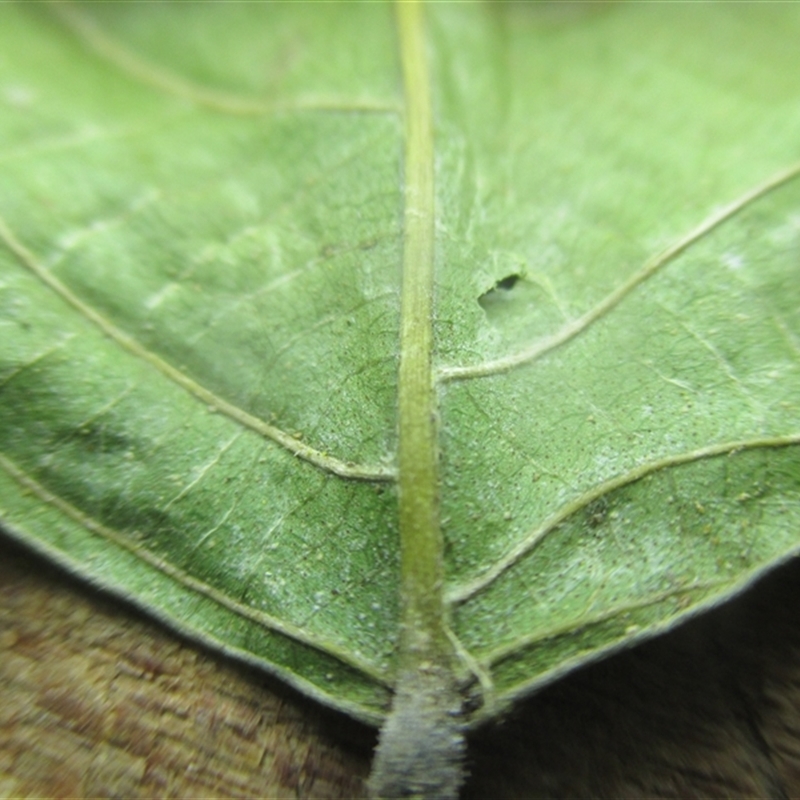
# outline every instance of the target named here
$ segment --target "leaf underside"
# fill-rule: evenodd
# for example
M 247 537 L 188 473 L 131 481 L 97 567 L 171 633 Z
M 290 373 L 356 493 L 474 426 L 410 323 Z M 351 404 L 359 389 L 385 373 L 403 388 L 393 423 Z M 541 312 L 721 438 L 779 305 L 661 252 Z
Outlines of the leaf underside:
M 126 597 L 187 633 L 270 670 L 322 701 L 375 724 L 386 714 L 395 679 L 400 614 L 396 430 L 403 230 L 404 111 L 397 40 L 390 8 L 380 4 L 89 4 L 5 5 L 0 10 L 0 511 L 6 530 L 88 580 Z M 792 4 L 687 5 L 430 4 L 426 9 L 435 145 L 434 376 L 438 400 L 439 494 L 448 618 L 476 724 L 566 671 L 724 599 L 797 550 L 800 540 L 800 188 L 793 165 L 800 159 L 800 80 L 795 66 L 800 10 Z

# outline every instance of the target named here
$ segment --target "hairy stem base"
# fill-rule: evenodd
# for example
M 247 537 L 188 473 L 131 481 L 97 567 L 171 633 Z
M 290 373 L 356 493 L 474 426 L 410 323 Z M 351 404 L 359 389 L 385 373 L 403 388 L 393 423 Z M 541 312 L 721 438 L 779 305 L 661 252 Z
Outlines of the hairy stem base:
M 416 798 L 420 800 L 457 800 L 465 776 L 464 767 L 465 741 L 461 717 L 462 701 L 454 685 L 451 671 L 438 667 L 424 666 L 401 675 L 391 713 L 381 731 L 368 786 L 370 797 L 376 800 L 392 800 L 396 798 Z

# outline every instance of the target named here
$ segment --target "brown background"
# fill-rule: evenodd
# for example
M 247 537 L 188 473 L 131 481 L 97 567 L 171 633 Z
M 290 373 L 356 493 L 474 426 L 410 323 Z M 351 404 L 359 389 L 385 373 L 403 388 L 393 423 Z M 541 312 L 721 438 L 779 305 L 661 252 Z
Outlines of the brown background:
M 321 709 L 275 681 L 187 642 L 126 606 L 86 588 L 0 536 L 0 797 L 362 798 L 375 733 L 341 716 Z M 468 798 L 598 797 L 619 798 L 666 797 L 800 798 L 800 563 L 791 562 L 737 600 L 661 638 L 580 671 L 526 703 L 514 716 L 484 731 L 471 742 Z

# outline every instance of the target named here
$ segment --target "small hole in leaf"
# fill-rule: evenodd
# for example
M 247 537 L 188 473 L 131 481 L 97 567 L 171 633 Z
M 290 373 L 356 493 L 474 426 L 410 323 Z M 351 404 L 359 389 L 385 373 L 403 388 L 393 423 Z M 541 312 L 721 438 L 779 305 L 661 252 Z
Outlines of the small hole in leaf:
M 485 309 L 495 301 L 501 297 L 503 293 L 512 290 L 522 276 L 515 273 L 507 276 L 496 282 L 494 287 L 480 296 L 478 299 L 479 304 Z
M 500 280 L 495 284 L 495 289 L 510 290 L 514 287 L 520 278 L 519 274 L 511 274 Z

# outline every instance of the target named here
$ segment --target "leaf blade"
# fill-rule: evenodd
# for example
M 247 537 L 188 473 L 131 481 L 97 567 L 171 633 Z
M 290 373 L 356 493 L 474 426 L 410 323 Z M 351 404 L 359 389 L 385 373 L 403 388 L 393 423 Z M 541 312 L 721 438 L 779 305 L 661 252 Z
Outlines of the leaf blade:
M 139 599 L 151 611 L 275 671 L 322 700 L 375 723 L 384 715 L 394 681 L 400 620 L 397 502 L 390 486 L 394 459 L 403 201 L 399 177 L 402 145 L 395 32 L 384 6 L 327 8 L 318 21 L 283 7 L 267 22 L 264 8 L 239 9 L 228 24 L 242 43 L 240 59 L 215 59 L 221 6 L 190 12 L 102 4 L 84 7 L 109 41 L 184 82 L 170 86 L 108 60 L 39 9 L 4 9 L 3 95 L 9 112 L 0 125 L 0 210 L 7 221 L 1 258 L 3 519 L 16 535 L 86 577 Z M 473 714 L 474 723 L 582 662 L 659 630 L 731 593 L 797 549 L 794 537 L 800 338 L 796 273 L 798 186 L 791 182 L 763 194 L 765 177 L 796 162 L 799 125 L 793 39 L 800 26 L 797 10 L 744 7 L 724 18 L 701 6 L 680 13 L 639 5 L 558 18 L 513 4 L 468 7 L 427 6 L 436 140 L 435 292 L 434 365 L 447 380 L 439 388 L 441 480 L 429 471 L 424 489 L 442 493 L 446 575 L 463 683 L 479 681 L 487 704 Z M 198 89 L 255 102 L 246 115 L 212 109 Z M 137 568 L 125 547 L 108 550 L 107 528 L 144 550 Z M 525 363 L 514 355 L 549 337 L 559 344 Z M 714 209 L 749 191 L 756 194 L 732 217 Z M 654 257 L 705 220 L 710 223 L 667 258 Z M 169 45 L 183 23 L 192 31 L 185 53 Z M 286 76 L 272 68 L 293 47 L 299 54 Z M 80 305 L 113 322 L 104 336 Z M 479 377 L 480 366 L 508 358 L 501 373 Z M 175 586 L 166 581 L 157 559 L 168 559 Z M 721 463 L 742 486 L 728 492 Z M 712 33 L 728 44 L 719 51 L 704 46 Z M 680 510 L 665 503 L 677 480 Z M 694 542 L 685 558 L 677 542 Z

